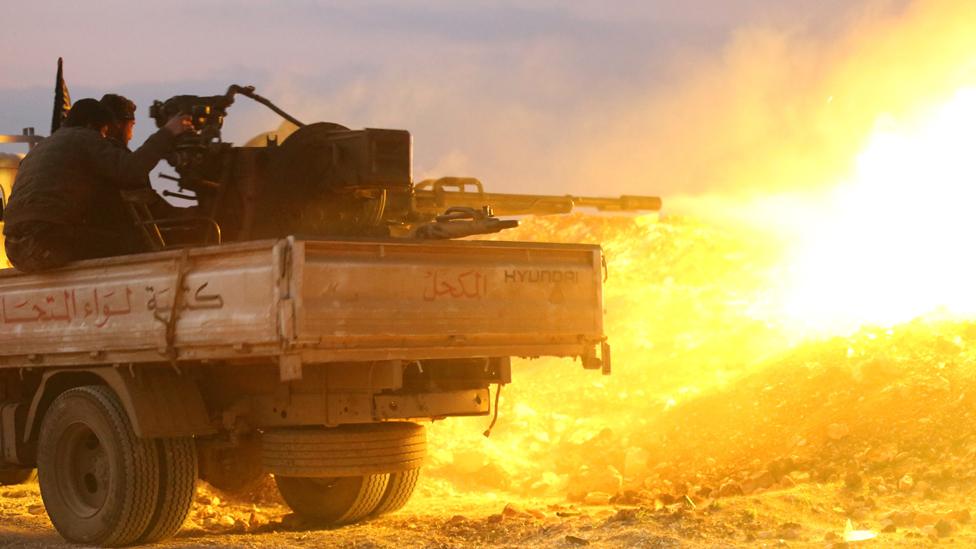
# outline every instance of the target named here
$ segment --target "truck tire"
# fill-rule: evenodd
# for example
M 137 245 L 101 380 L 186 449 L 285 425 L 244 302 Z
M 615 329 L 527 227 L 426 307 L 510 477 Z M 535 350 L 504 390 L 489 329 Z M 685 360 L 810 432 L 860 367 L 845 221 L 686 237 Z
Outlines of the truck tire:
M 403 507 L 409 500 L 413 493 L 419 479 L 420 469 L 416 468 L 408 471 L 391 473 L 389 482 L 385 491 L 379 503 L 372 514 L 376 516 L 397 511 Z
M 240 444 L 231 447 L 203 446 L 198 448 L 200 478 L 208 483 L 213 487 L 228 495 L 242 495 L 258 487 L 267 475 L 262 468 L 262 458 L 260 444 L 260 439 L 256 436 L 242 437 Z
M 92 545 L 119 546 L 133 543 L 145 532 L 152 517 L 159 488 L 159 462 L 153 441 L 138 438 L 134 433 L 130 421 L 115 394 L 105 386 L 82 386 L 65 391 L 54 400 L 45 415 L 41 426 L 37 458 L 40 490 L 48 515 L 57 531 L 69 542 Z
M 36 478 L 36 469 L 4 469 L 0 471 L 0 486 L 7 486 L 27 483 Z
M 289 477 L 316 477 L 320 478 L 351 477 L 409 471 L 421 467 L 426 453 L 426 435 L 423 426 L 411 423 L 393 422 L 362 425 L 351 425 L 334 428 L 278 429 L 265 432 L 263 436 L 262 453 L 265 470 L 278 476 Z
M 351 477 L 317 478 L 276 476 L 275 480 L 282 497 L 291 509 L 298 514 L 326 524 L 344 524 L 354 522 L 370 515 L 380 502 L 385 492 L 389 479 L 388 474 L 376 474 Z
M 172 536 L 181 528 L 191 508 L 195 491 L 198 466 L 196 449 L 192 437 L 159 439 L 155 440 L 159 464 L 159 484 L 154 513 L 146 530 L 139 538 L 138 543 L 152 543 Z

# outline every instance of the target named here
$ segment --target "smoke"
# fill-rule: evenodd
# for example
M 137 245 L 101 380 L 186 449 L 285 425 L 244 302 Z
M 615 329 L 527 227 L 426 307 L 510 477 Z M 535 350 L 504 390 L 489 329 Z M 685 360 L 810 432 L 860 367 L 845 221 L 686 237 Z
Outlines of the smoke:
M 689 73 L 669 91 L 616 109 L 613 117 L 616 121 L 596 147 L 587 148 L 582 172 L 588 180 L 598 177 L 615 182 L 615 189 L 635 193 L 661 192 L 667 195 L 764 195 L 821 190 L 834 185 L 849 172 L 869 136 L 884 118 L 909 116 L 949 97 L 959 88 L 976 80 L 976 6 L 970 1 L 917 2 L 895 14 L 879 5 L 850 16 L 841 34 L 815 38 L 795 28 L 750 27 L 738 30 L 719 58 L 689 60 Z
M 664 195 L 666 204 L 694 210 L 681 196 L 754 196 L 821 189 L 832 186 L 849 171 L 869 135 L 885 116 L 903 116 L 945 97 L 974 78 L 976 7 L 969 1 L 945 0 L 933 2 L 876 2 L 837 14 L 828 26 L 813 28 L 811 20 L 769 15 L 731 31 L 722 47 L 657 44 L 663 52 L 648 51 L 646 63 L 629 60 L 630 70 L 596 70 L 585 46 L 555 32 L 501 46 L 463 42 L 429 60 L 430 49 L 398 55 L 399 66 L 362 68 L 353 74 L 331 74 L 327 77 L 280 73 L 261 90 L 303 118 L 332 120 L 355 127 L 402 127 L 414 132 L 416 176 L 469 175 L 481 178 L 492 190 L 557 193 Z M 594 44 L 609 65 L 622 62 Z M 325 95 L 307 93 L 309 89 L 328 90 Z
M 515 385 L 502 394 L 501 425 L 491 440 L 472 440 L 473 425 L 451 422 L 435 426 L 430 475 L 468 486 L 544 494 L 565 494 L 651 488 L 657 458 L 672 459 L 690 474 L 700 471 L 683 458 L 721 460 L 729 445 L 722 411 L 708 406 L 723 399 L 714 393 L 779 364 L 783 371 L 800 372 L 820 346 L 791 351 L 806 336 L 781 309 L 794 264 L 784 258 L 804 242 L 790 239 L 786 251 L 774 237 L 779 224 L 764 216 L 762 230 L 668 216 L 659 224 L 636 218 L 581 217 L 528 219 L 514 234 L 520 240 L 600 242 L 607 254 L 611 276 L 605 286 L 607 333 L 614 348 L 614 374 L 600 379 L 556 361 L 515 363 Z M 940 109 L 972 80 L 976 18 L 968 3 L 947 1 L 914 4 L 902 12 L 881 17 L 868 10 L 850 18 L 844 32 L 828 40 L 784 29 L 740 29 L 719 59 L 696 58 L 668 90 L 616 104 L 595 139 L 569 139 L 558 158 L 580 158 L 584 168 L 572 182 L 597 193 L 656 192 L 690 210 L 711 215 L 723 207 L 767 215 L 777 209 L 796 214 L 797 202 L 809 202 L 809 213 L 825 212 L 830 191 L 856 172 L 877 129 L 889 119 L 928 119 L 934 110 L 959 123 L 958 109 Z M 906 318 L 878 305 L 905 305 L 919 315 L 939 298 L 971 295 L 963 285 L 947 285 L 946 279 L 972 280 L 971 269 L 958 254 L 971 230 L 947 237 L 945 217 L 957 217 L 972 200 L 956 200 L 950 208 L 933 199 L 933 217 L 923 221 L 934 230 L 912 228 L 897 208 L 912 199 L 884 200 L 884 186 L 856 187 L 872 201 L 859 201 L 824 253 L 813 257 L 814 292 L 802 293 L 835 317 L 833 306 L 846 306 L 860 328 L 877 313 L 901 323 Z M 736 441 L 734 453 L 758 459 L 764 443 L 789 444 L 781 418 L 751 417 L 759 437 Z M 918 170 L 906 175 L 908 180 L 941 176 L 945 170 Z M 891 178 L 894 193 L 919 188 L 905 184 L 906 174 Z M 702 412 L 662 421 L 672 411 L 688 405 Z M 754 410 L 758 394 L 730 404 L 738 410 Z M 667 421 L 674 421 L 686 438 L 666 440 Z M 884 148 L 882 157 L 897 160 L 912 150 Z M 957 150 L 936 139 L 939 151 L 958 160 Z M 824 358 L 831 365 L 844 365 L 843 354 Z M 948 271 L 951 276 L 927 277 L 924 270 Z M 830 347 L 854 353 L 842 338 Z M 874 206 L 890 210 L 881 218 L 871 215 Z M 901 224 L 898 232 L 885 222 L 884 216 Z M 862 337 L 873 341 L 876 334 L 866 327 Z M 811 222 L 812 231 L 834 234 Z M 868 270 L 864 258 L 882 267 Z M 915 286 L 927 291 L 906 295 Z M 945 185 L 929 184 L 936 193 Z
M 828 185 L 851 168 L 853 158 L 880 117 L 906 113 L 927 100 L 936 101 L 972 78 L 974 4 L 961 0 L 883 0 L 799 2 L 748 0 L 701 9 L 672 0 L 570 3 L 549 1 L 461 4 L 426 0 L 408 6 L 380 0 L 353 7 L 310 2 L 283 8 L 277 17 L 261 17 L 209 1 L 170 34 L 166 63 L 146 62 L 158 53 L 158 43 L 146 40 L 146 21 L 169 20 L 157 15 L 191 8 L 184 2 L 153 4 L 142 9 L 111 9 L 119 35 L 76 36 L 88 12 L 25 5 L 17 15 L 22 24 L 4 39 L 37 41 L 39 53 L 16 56 L 3 98 L 48 93 L 51 62 L 69 45 L 78 51 L 67 59 L 71 86 L 128 94 L 142 105 L 171 93 L 219 94 L 231 81 L 257 85 L 258 91 L 305 121 L 328 120 L 355 126 L 409 128 L 415 137 L 416 176 L 472 175 L 498 191 L 659 194 L 670 208 L 681 204 L 678 195 L 768 193 Z M 233 107 L 225 136 L 237 143 L 277 126 L 281 120 L 242 101 Z M 39 100 L 32 115 L 9 120 L 11 131 L 42 118 L 47 102 Z M 218 17 L 228 25 L 228 32 L 213 33 L 209 24 Z M 33 27 L 46 29 L 42 41 L 22 34 Z

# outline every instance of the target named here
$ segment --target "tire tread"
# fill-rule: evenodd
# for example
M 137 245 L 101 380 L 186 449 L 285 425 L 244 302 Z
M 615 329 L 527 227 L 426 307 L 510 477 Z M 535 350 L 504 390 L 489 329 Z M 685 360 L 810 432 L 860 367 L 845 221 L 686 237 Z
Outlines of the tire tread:
M 420 467 L 426 456 L 426 432 L 422 425 L 399 422 L 350 426 L 328 429 L 310 429 L 290 428 L 271 430 L 263 434 L 262 449 L 262 462 L 266 471 L 280 476 L 316 478 L 360 476 L 403 472 Z
M 160 462 L 160 482 L 154 514 L 146 530 L 139 538 L 139 543 L 150 543 L 170 537 L 177 533 L 185 521 L 192 506 L 196 484 L 198 465 L 195 445 L 191 438 L 164 438 L 155 441 Z
M 376 516 L 397 511 L 404 507 L 411 497 L 417 484 L 420 473 L 420 467 L 406 471 L 397 473 L 391 473 L 389 482 L 381 500 L 372 514 Z

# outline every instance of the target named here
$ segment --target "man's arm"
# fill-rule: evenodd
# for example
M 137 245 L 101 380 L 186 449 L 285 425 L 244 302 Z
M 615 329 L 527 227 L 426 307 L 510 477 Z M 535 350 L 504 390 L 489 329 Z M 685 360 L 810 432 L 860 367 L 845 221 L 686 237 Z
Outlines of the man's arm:
M 176 136 L 189 128 L 189 116 L 177 116 L 172 119 L 162 128 L 149 137 L 143 145 L 133 152 L 112 144 L 109 140 L 94 136 L 86 141 L 95 176 L 121 189 L 145 187 L 148 174 L 174 145 Z

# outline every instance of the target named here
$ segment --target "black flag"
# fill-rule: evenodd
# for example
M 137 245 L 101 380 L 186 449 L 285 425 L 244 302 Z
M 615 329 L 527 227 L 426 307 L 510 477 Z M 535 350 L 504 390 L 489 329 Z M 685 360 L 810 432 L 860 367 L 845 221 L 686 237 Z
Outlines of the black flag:
M 58 63 L 55 89 L 54 104 L 51 128 L 52 135 L 61 126 L 67 115 L 71 107 L 71 100 L 67 86 L 63 77 L 62 58 L 58 58 Z

